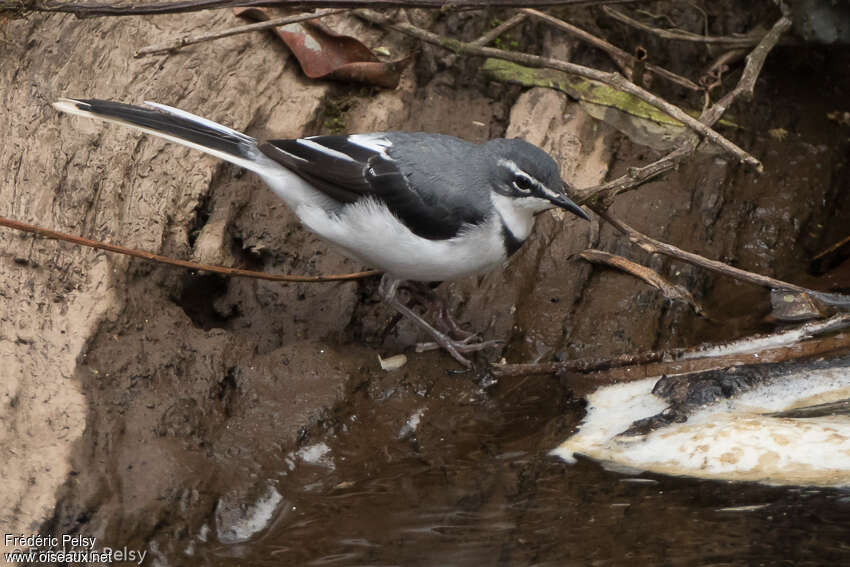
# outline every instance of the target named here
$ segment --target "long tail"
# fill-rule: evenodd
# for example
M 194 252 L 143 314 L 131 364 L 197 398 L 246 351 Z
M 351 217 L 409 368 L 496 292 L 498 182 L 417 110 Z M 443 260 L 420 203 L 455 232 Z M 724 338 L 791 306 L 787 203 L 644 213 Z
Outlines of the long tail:
M 110 101 L 93 99 L 83 100 L 63 98 L 53 104 L 55 109 L 68 113 L 116 123 L 149 133 L 204 152 L 259 173 L 268 167 L 269 160 L 258 150 L 256 140 L 244 134 L 193 114 L 161 104 L 150 102 L 144 102 L 148 108 Z

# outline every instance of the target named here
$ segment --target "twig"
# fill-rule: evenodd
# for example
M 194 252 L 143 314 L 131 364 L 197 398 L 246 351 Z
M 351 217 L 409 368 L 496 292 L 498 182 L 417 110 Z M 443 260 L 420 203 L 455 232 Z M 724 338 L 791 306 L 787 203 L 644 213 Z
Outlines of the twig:
M 514 15 L 477 39 L 471 42 L 471 45 L 482 46 L 488 45 L 504 33 L 523 22 L 528 17 L 521 12 Z
M 606 211 L 600 209 L 595 211 L 606 221 L 628 237 L 630 241 L 649 253 L 659 253 L 739 280 L 771 289 L 789 290 L 804 293 L 816 298 L 827 305 L 844 308 L 850 308 L 850 297 L 841 294 L 820 292 L 780 280 L 731 266 L 722 262 L 709 259 L 697 254 L 683 250 L 670 244 L 656 240 L 643 234 Z
M 848 236 L 843 239 L 823 250 L 812 257 L 812 260 L 817 260 L 839 249 L 845 245 L 845 244 L 850 243 L 850 236 Z
M 533 55 L 473 45 L 433 33 L 408 23 L 398 22 L 387 16 L 368 10 L 356 10 L 355 14 L 370 22 L 390 28 L 421 40 L 456 52 L 506 60 L 530 66 L 552 68 L 602 82 L 632 95 L 663 111 L 736 157 L 740 161 L 754 167 L 759 171 L 764 171 L 760 161 L 718 133 L 692 117 L 682 110 L 659 97 L 635 85 L 617 72 L 606 72 L 560 60 Z
M 686 289 L 669 281 L 652 269 L 637 263 L 626 258 L 596 249 L 586 249 L 577 255 L 581 258 L 592 263 L 606 265 L 622 271 L 640 279 L 658 290 L 668 299 L 672 301 L 681 301 L 687 303 L 698 315 L 705 316 L 705 311 L 695 300 L 690 292 Z
M 498 377 L 512 377 L 543 374 L 553 374 L 567 372 L 589 373 L 591 372 L 634 365 L 646 364 L 665 360 L 671 353 L 663 351 L 650 351 L 645 353 L 635 354 L 625 354 L 610 358 L 592 358 L 576 359 L 565 361 L 540 363 L 492 364 L 490 368 L 493 374 Z
M 78 2 L 59 0 L 0 0 L 0 11 L 23 11 L 72 13 L 79 17 L 145 15 L 189 12 L 212 9 L 254 6 L 273 6 L 302 9 L 335 7 L 339 8 L 372 7 L 377 8 L 408 7 L 444 9 L 448 7 L 452 9 L 477 9 L 491 7 L 526 7 L 530 5 L 540 7 L 548 7 L 570 5 L 594 5 L 631 3 L 639 0 L 531 0 L 418 0 L 182 0 L 150 3 L 142 2 L 138 4 L 99 2 Z
M 649 238 L 609 214 L 606 210 L 616 195 L 633 188 L 675 167 L 694 151 L 697 141 L 692 137 L 683 146 L 654 162 L 640 168 L 630 168 L 626 174 L 617 179 L 586 191 L 581 201 L 588 204 L 594 211 L 637 244 L 649 252 L 657 252 L 752 283 L 774 289 L 790 289 L 811 295 L 826 303 L 836 306 L 850 307 L 850 297 L 813 291 L 785 282 L 743 270 L 681 250 L 671 245 Z M 783 9 L 783 15 L 749 55 L 744 72 L 737 86 L 720 101 L 705 111 L 699 120 L 707 125 L 713 125 L 734 100 L 745 93 L 751 93 L 766 58 L 781 36 L 790 26 L 790 20 Z M 537 364 L 517 364 L 494 367 L 493 372 L 499 376 L 516 376 L 530 374 L 544 374 L 562 371 L 578 371 L 583 372 L 636 364 L 646 364 L 662 360 L 668 353 L 651 352 L 638 355 L 624 355 L 615 359 L 598 360 L 582 360 Z M 832 319 L 819 323 L 828 324 Z M 847 314 L 838 317 L 850 318 Z
M 331 9 L 312 13 L 308 13 L 273 19 L 258 23 L 239 26 L 223 30 L 190 36 L 182 36 L 163 43 L 144 47 L 135 52 L 134 57 L 138 58 L 143 56 L 165 52 L 174 51 L 186 46 L 202 42 L 209 41 L 240 34 L 264 30 L 284 25 L 316 19 L 335 14 L 346 12 L 346 9 Z
M 745 47 L 756 44 L 763 38 L 757 35 L 739 36 L 710 36 L 697 34 L 682 30 L 670 30 L 653 27 L 632 18 L 615 9 L 603 5 L 602 9 L 607 15 L 621 22 L 633 27 L 653 34 L 664 39 L 673 40 L 685 41 L 708 44 L 719 44 Z
M 565 21 L 531 8 L 524 8 L 521 12 L 532 16 L 575 36 L 588 43 L 608 53 L 616 60 L 623 61 L 633 68 L 642 63 L 646 69 L 654 74 L 691 90 L 698 91 L 703 90 L 700 86 L 685 77 L 679 75 L 650 63 L 642 62 L 635 56 L 584 30 Z
M 612 204 L 616 196 L 627 191 L 632 190 L 651 179 L 678 166 L 695 150 L 697 141 L 693 138 L 686 141 L 682 146 L 654 162 L 642 167 L 631 168 L 622 176 L 607 183 L 581 191 L 582 197 L 581 201 L 594 209 L 606 210 Z M 776 44 L 781 36 L 791 26 L 791 20 L 784 14 L 774 25 L 747 57 L 745 68 L 735 88 L 702 113 L 699 121 L 708 126 L 713 126 L 738 97 L 747 94 L 752 95 L 755 83 L 759 75 L 767 56 Z
M 694 348 L 676 349 L 665 351 L 652 351 L 636 354 L 626 354 L 608 358 L 577 359 L 566 361 L 529 364 L 494 364 L 490 366 L 494 375 L 501 377 L 511 377 L 535 374 L 550 374 L 566 372 L 588 373 L 632 366 L 656 363 L 677 363 L 677 367 L 658 368 L 653 375 L 659 375 L 665 372 L 676 373 L 704 369 L 708 366 L 715 368 L 740 363 L 742 355 L 757 353 L 759 359 L 770 359 L 769 352 L 778 353 L 783 349 L 795 346 L 807 338 L 839 330 L 850 325 L 850 314 L 841 314 L 826 320 L 807 323 L 795 328 L 764 336 L 751 337 L 717 345 L 702 345 Z M 848 337 L 844 334 L 839 342 L 846 346 Z M 841 345 L 829 344 L 823 350 L 831 350 Z M 697 364 L 688 368 L 684 361 L 693 361 Z M 802 355 L 816 354 L 810 350 L 802 351 Z M 639 373 L 635 373 L 635 378 L 645 378 Z M 801 349 L 797 349 L 799 357 Z
M 580 204 L 585 204 L 594 209 L 606 210 L 618 195 L 636 188 L 652 179 L 677 167 L 689 157 L 696 147 L 696 143 L 687 142 L 682 146 L 674 150 L 656 161 L 641 167 L 630 167 L 625 174 L 611 181 L 579 191 L 581 197 L 576 201 Z
M 721 78 L 723 73 L 727 70 L 732 63 L 736 62 L 747 54 L 746 48 L 729 48 L 714 60 L 702 73 L 702 78 Z
M 605 220 L 628 237 L 634 243 L 651 253 L 661 253 L 697 266 L 712 270 L 737 279 L 773 289 L 784 289 L 798 291 L 815 297 L 827 304 L 846 308 L 850 306 L 850 297 L 813 291 L 796 285 L 743 270 L 688 252 L 646 236 L 608 213 L 607 209 L 618 194 L 635 187 L 677 166 L 696 148 L 696 140 L 692 138 L 683 145 L 655 162 L 639 168 L 630 168 L 626 174 L 617 179 L 586 191 L 581 202 L 585 203 Z M 719 102 L 704 112 L 701 120 L 707 125 L 713 125 L 733 101 L 746 92 L 751 92 L 766 57 L 781 35 L 790 26 L 790 20 L 784 15 L 763 38 L 747 59 L 747 65 L 737 86 Z M 560 370 L 571 371 L 587 371 L 633 364 L 644 364 L 660 360 L 664 353 L 645 353 L 641 355 L 629 355 L 609 360 L 582 360 L 543 364 L 519 364 L 500 367 L 493 372 L 501 376 L 512 376 L 533 373 L 552 373 Z
M 136 249 L 132 249 L 79 237 L 10 219 L 0 217 L 0 226 L 5 226 L 13 229 L 38 235 L 45 238 L 64 241 L 84 246 L 136 257 L 151 261 L 197 270 L 213 272 L 231 276 L 246 277 L 271 281 L 309 283 L 356 280 L 378 275 L 379 271 L 373 270 L 340 275 L 318 276 L 310 276 L 275 274 L 269 274 L 261 272 L 203 264 L 171 258 Z
M 756 81 L 762 69 L 767 56 L 779 40 L 783 33 L 789 29 L 792 24 L 791 20 L 787 15 L 783 15 L 774 25 L 747 57 L 745 67 L 741 78 L 735 88 L 728 93 L 701 115 L 700 120 L 707 124 L 714 124 L 738 97 L 742 97 L 746 100 L 750 100 L 753 95 Z
M 527 15 L 520 12 L 514 15 L 510 18 L 470 43 L 471 45 L 482 46 L 488 45 L 494 41 L 504 33 L 523 22 L 527 19 Z M 459 56 L 458 54 L 453 54 L 447 58 L 446 65 L 450 67 L 453 66 Z

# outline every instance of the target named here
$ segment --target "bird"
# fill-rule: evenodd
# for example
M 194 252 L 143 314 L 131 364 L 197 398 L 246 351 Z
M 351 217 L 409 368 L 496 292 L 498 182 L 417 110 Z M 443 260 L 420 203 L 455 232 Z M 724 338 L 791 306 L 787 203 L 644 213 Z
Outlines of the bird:
M 472 365 L 464 354 L 486 348 L 502 341 L 477 341 L 473 333 L 462 333 L 452 319 L 448 329 L 439 330 L 398 298 L 401 283 L 451 281 L 500 267 L 518 250 L 531 233 L 537 213 L 558 207 L 588 221 L 586 213 L 569 197 L 555 160 L 541 148 L 519 138 L 496 138 L 480 144 L 443 134 L 399 131 L 260 140 L 197 115 L 159 103 L 145 102 L 143 107 L 110 100 L 61 98 L 52 105 L 61 112 L 119 124 L 199 150 L 256 173 L 293 212 L 304 226 L 354 260 L 384 272 L 378 290 L 386 302 L 425 331 L 458 362 L 469 369 Z

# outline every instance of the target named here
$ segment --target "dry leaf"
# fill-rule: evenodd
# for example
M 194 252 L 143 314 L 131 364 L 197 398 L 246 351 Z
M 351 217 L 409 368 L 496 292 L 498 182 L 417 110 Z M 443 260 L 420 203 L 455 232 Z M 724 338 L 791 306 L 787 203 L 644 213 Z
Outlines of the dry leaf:
M 273 30 L 286 44 L 298 61 L 306 77 L 317 79 L 322 78 L 363 83 L 388 88 L 395 88 L 398 84 L 402 70 L 410 60 L 410 57 L 388 62 L 379 61 L 369 48 L 355 38 L 336 34 L 312 20 L 278 27 Z M 272 18 L 265 8 L 234 8 L 235 15 L 261 21 L 265 21 Z

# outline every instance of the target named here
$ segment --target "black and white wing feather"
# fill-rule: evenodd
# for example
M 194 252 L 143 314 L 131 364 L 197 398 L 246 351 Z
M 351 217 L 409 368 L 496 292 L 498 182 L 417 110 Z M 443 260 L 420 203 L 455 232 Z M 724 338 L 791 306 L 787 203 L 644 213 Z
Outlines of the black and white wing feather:
M 463 188 L 452 189 L 444 185 L 453 181 L 440 179 L 444 173 L 437 168 L 430 183 L 411 184 L 409 177 L 420 173 L 407 167 L 394 154 L 394 139 L 405 134 L 389 133 L 342 136 L 318 136 L 298 139 L 270 140 L 258 146 L 265 155 L 283 165 L 332 198 L 343 203 L 353 203 L 364 198 L 372 198 L 381 202 L 415 234 L 424 238 L 435 240 L 452 238 L 458 234 L 464 226 L 483 222 L 483 215 L 472 200 L 475 196 L 464 193 Z M 434 135 L 435 139 L 444 138 Z

